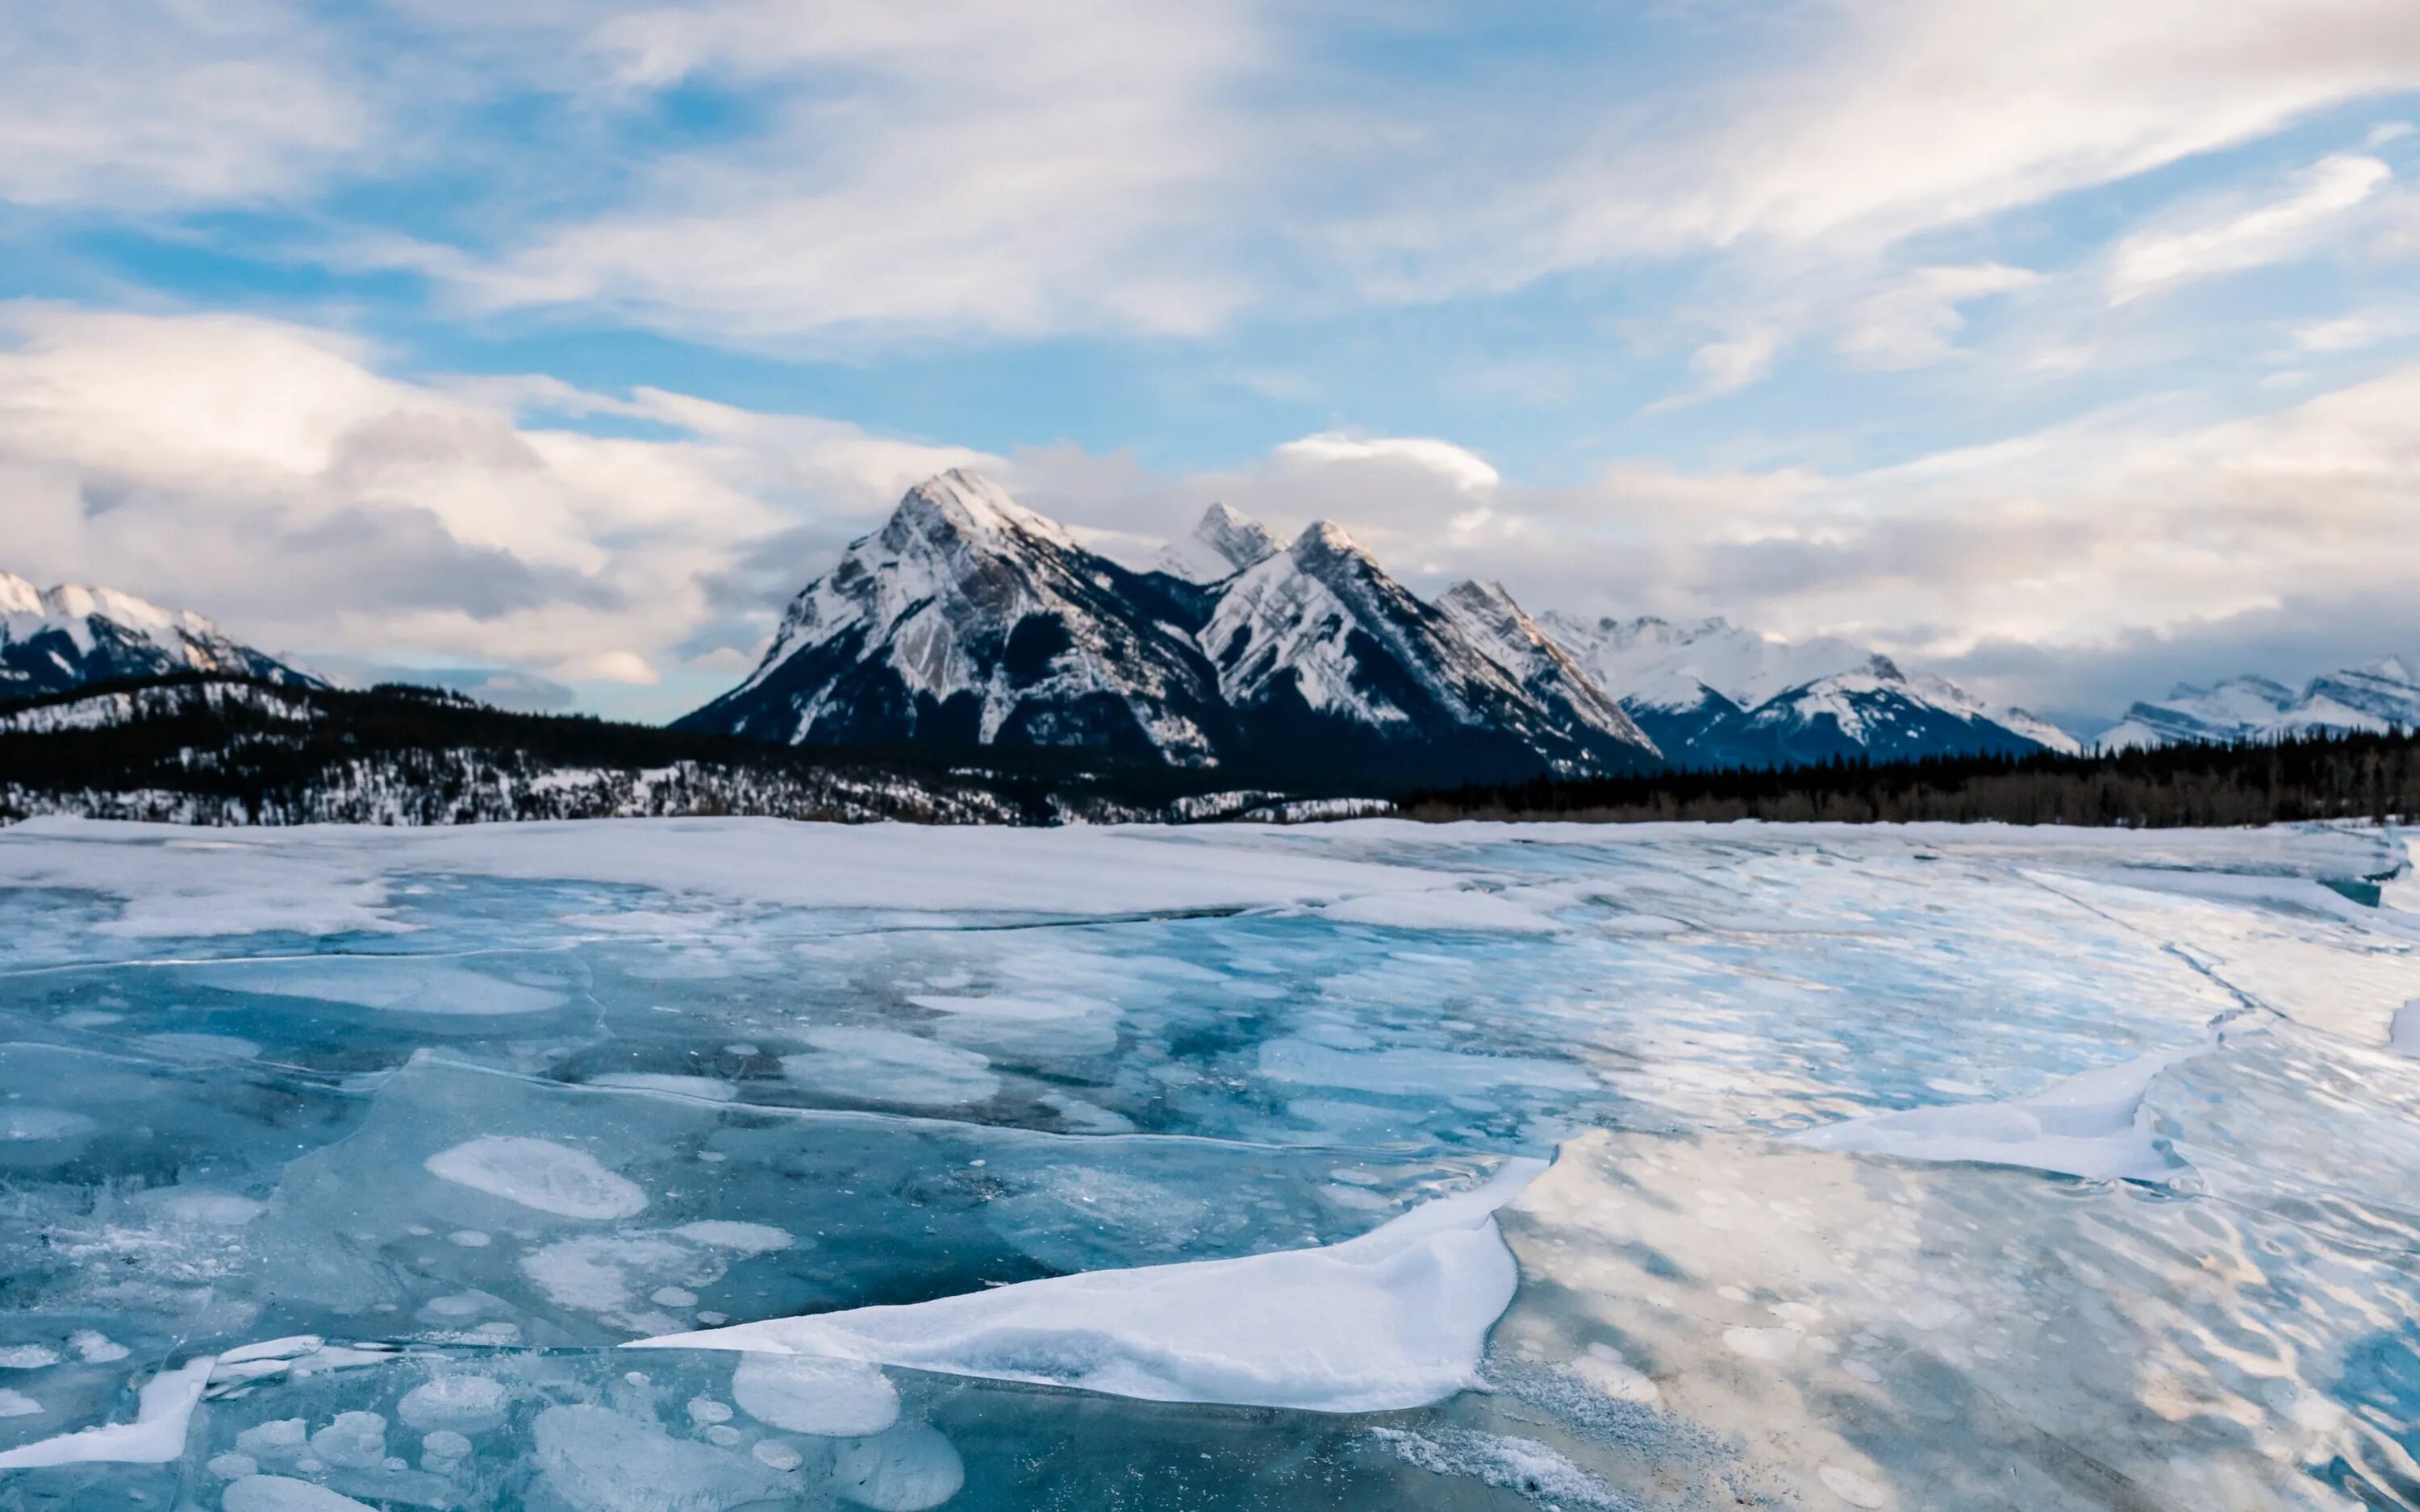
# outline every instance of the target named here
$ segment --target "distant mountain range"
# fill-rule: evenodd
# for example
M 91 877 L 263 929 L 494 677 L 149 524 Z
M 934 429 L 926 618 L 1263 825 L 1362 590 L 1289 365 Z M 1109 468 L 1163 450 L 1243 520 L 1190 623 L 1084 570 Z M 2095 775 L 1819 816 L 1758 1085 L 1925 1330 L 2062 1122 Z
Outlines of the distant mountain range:
M 2096 739 L 2095 748 L 2106 752 L 2187 742 L 2231 742 L 2271 739 L 2317 732 L 2420 730 L 2420 681 L 2399 658 L 2386 657 L 2314 678 L 2299 691 L 2272 680 L 2247 674 L 2204 687 L 2179 686 L 2164 701 L 2134 702 L 2121 721 Z
M 71 689 L 87 684 L 187 672 L 215 673 L 283 684 L 318 686 L 320 680 L 233 640 L 210 621 L 191 611 L 171 610 L 113 589 L 63 585 L 41 590 L 27 580 L 0 570 L 0 699 L 26 698 Z
M 1498 583 L 1459 582 L 1429 603 L 1396 580 L 1338 525 L 1314 522 L 1289 544 L 1220 504 L 1147 573 L 1119 565 L 970 472 L 952 471 L 911 489 L 887 522 L 797 596 L 765 660 L 741 686 L 678 722 L 680 728 L 807 744 L 1066 745 L 1189 766 L 1219 765 L 1279 779 L 1311 771 L 1380 773 L 1396 784 L 1539 775 L 1599 775 L 1660 767 L 1794 764 L 1842 756 L 2075 749 L 2071 737 L 2019 711 L 1992 709 L 1941 679 L 1904 674 L 1887 659 L 1834 640 L 1788 646 L 1714 621 L 1696 626 L 1529 616 Z
M 911 488 L 886 521 L 795 597 L 761 663 L 738 687 L 675 722 L 674 731 L 799 747 L 1050 752 L 1295 792 L 1325 792 L 1642 772 L 2079 749 L 2063 730 L 1837 638 L 1783 642 L 1714 618 L 1695 623 L 1528 613 L 1497 582 L 1460 581 L 1428 601 L 1393 578 L 1340 526 L 1318 521 L 1289 542 L 1220 504 L 1145 571 L 1121 565 L 972 472 L 954 470 Z M 324 687 L 313 674 L 235 640 L 206 619 L 104 589 L 44 589 L 0 572 L 0 700 L 37 697 L 105 681 L 193 672 Z M 2420 725 L 2420 680 L 2390 658 L 2316 679 L 2300 691 L 2249 676 L 2134 705 L 2096 749 Z

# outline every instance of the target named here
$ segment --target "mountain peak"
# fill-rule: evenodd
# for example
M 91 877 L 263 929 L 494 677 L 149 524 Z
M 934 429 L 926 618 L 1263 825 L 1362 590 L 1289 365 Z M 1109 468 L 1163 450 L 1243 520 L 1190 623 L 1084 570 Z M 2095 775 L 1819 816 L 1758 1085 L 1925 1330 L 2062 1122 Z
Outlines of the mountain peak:
M 1369 555 L 1343 527 L 1332 521 L 1317 520 L 1307 526 L 1292 545 L 1290 551 L 1296 563 L 1307 565 L 1325 560 L 1342 558 L 1369 560 Z
M 1071 549 L 1078 544 L 1063 526 L 1021 505 L 992 481 L 969 469 L 954 468 L 923 481 L 908 490 L 892 516 L 892 524 L 929 529 L 936 522 L 990 549 L 999 550 L 1019 536 L 1040 539 Z
M 1184 579 L 1205 584 L 1224 579 L 1278 553 L 1278 544 L 1265 528 L 1222 502 L 1211 503 L 1187 537 L 1171 543 L 1158 559 L 1160 569 Z

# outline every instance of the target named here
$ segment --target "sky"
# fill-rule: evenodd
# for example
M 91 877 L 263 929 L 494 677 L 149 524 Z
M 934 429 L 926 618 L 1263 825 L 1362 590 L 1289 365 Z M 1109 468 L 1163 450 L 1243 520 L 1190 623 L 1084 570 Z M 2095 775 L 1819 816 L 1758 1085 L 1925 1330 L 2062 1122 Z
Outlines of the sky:
M 644 6 L 570 0 L 0 0 L 0 566 L 37 580 L 101 582 L 209 614 L 243 640 L 349 675 L 429 668 L 521 701 L 660 719 L 706 701 L 752 667 L 785 600 L 925 475 L 971 465 L 1112 553 L 1141 562 L 1216 499 L 1286 531 L 1335 518 L 1418 592 L 1495 577 L 1533 610 L 1727 618 L 1777 635 L 1838 634 L 2086 729 L 2175 683 L 2254 671 L 2289 680 L 2420 645 L 2420 13 L 2411 0 L 730 0 Z

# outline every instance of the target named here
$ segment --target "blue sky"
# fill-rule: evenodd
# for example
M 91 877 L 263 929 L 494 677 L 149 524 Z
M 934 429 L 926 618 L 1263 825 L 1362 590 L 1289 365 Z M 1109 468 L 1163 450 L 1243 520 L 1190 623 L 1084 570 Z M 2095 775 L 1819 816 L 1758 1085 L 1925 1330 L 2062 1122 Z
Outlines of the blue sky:
M 676 714 L 743 671 L 783 600 L 921 475 L 963 462 L 1139 559 L 1216 498 L 1284 528 L 1337 517 L 1418 588 L 1495 575 L 1535 609 L 1725 616 L 1780 634 L 1842 633 L 1996 695 L 2086 721 L 2177 681 L 2252 669 L 2288 677 L 2420 644 L 2420 430 L 2419 12 L 2402 0 L 1662 0 L 1634 6 L 738 0 L 688 6 L 102 0 L 13 8 L 0 75 L 0 565 L 43 580 L 98 580 L 205 610 L 248 639 L 342 665 L 504 669 L 613 713 Z

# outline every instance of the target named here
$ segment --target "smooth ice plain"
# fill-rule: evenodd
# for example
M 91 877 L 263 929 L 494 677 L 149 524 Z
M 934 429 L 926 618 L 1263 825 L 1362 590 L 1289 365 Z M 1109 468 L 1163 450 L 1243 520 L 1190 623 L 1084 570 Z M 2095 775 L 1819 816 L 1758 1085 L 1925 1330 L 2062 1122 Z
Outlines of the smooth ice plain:
M 2142 834 L 1960 827 L 1334 825 L 1164 830 L 841 828 L 739 820 L 232 832 L 40 820 L 0 836 L 0 1508 L 735 1512 L 742 1508 L 2230 1508 L 2420 1506 L 2420 898 L 2403 835 L 2358 828 Z

